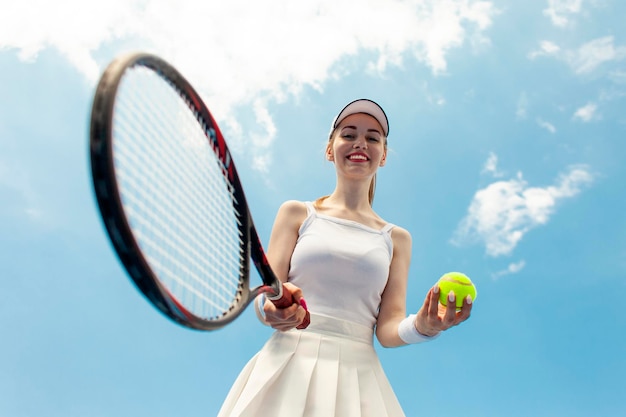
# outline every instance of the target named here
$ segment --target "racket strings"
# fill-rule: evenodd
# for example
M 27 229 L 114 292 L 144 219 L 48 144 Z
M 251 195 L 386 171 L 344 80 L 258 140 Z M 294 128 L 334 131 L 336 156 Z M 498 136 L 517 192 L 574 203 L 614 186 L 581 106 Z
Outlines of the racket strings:
M 115 170 L 125 211 L 138 244 L 159 281 L 178 302 L 192 314 L 205 319 L 218 317 L 229 310 L 241 287 L 241 267 L 245 255 L 239 230 L 239 214 L 234 211 L 234 190 L 224 176 L 225 168 L 213 151 L 204 130 L 187 104 L 167 82 L 152 71 L 142 67 L 134 67 L 124 78 L 119 88 L 114 116 L 114 140 Z
M 171 200 L 183 195 L 189 195 L 199 189 L 202 185 L 200 176 L 196 174 L 194 177 L 188 178 L 189 181 L 179 184 L 178 190 L 173 190 L 177 193 L 171 196 Z M 126 158 L 136 164 L 142 164 L 141 159 L 137 156 L 142 150 L 140 144 L 136 142 L 132 142 L 125 148 L 118 149 L 118 152 L 124 153 Z M 206 215 L 206 213 L 201 213 L 199 205 L 189 206 L 190 216 L 180 219 L 183 225 L 192 225 L 191 219 Z M 177 173 L 170 164 L 160 167 L 163 175 L 170 178 L 174 178 Z M 161 218 L 164 218 L 172 208 L 171 204 L 168 206 L 151 206 L 150 209 L 158 211 Z M 230 218 L 222 217 L 216 224 L 222 233 L 226 234 L 227 230 L 226 223 Z M 156 121 L 144 132 L 154 137 L 159 133 L 159 129 L 153 128 L 158 125 L 158 121 Z M 226 207 L 233 202 L 222 199 L 223 200 L 216 203 Z M 218 180 L 214 175 L 208 178 L 212 181 Z M 232 187 L 229 186 L 228 192 L 232 195 Z M 220 184 L 212 184 L 211 188 L 220 186 Z M 125 172 L 123 171 L 118 175 L 123 178 Z M 181 160 L 180 163 L 190 163 L 190 161 L 185 161 Z M 240 224 L 239 219 L 235 217 L 238 225 Z M 121 130 L 125 126 L 120 123 Z M 159 156 L 167 157 L 167 153 Z M 219 193 L 214 197 L 220 198 Z M 160 149 L 156 152 L 163 152 Z M 223 214 L 223 211 L 216 214 Z
M 182 262 L 176 262 L 177 258 L 168 257 L 166 252 L 162 250 L 154 257 L 152 257 L 155 268 L 169 273 L 175 282 L 183 286 L 189 292 L 182 292 L 187 296 L 191 295 L 192 302 L 195 296 L 201 295 L 199 291 L 194 291 L 187 281 L 180 278 L 182 276 L 187 276 L 191 272 Z M 189 252 L 189 260 L 191 260 L 193 265 L 200 266 L 193 260 L 199 259 L 197 251 L 193 250 L 193 246 L 197 246 L 202 242 L 182 241 L 179 240 L 178 244 L 185 250 Z M 178 270 L 183 274 L 179 276 L 172 273 L 172 268 L 168 268 L 162 263 L 158 261 L 161 259 L 167 259 L 173 263 L 174 270 Z M 183 227 L 189 225 L 189 219 L 200 214 L 196 212 L 191 212 L 188 216 L 182 217 L 182 222 L 179 226 Z M 174 201 L 180 198 L 179 194 L 185 194 L 185 189 L 184 191 L 181 186 L 180 192 L 170 196 L 170 201 Z M 166 225 L 170 235 L 175 236 L 181 236 L 183 235 L 173 233 L 171 225 Z M 162 234 L 160 235 L 157 234 L 155 241 L 159 242 L 163 242 L 165 238 Z M 203 281 L 195 281 L 208 289 L 212 289 Z M 174 292 L 180 292 L 175 286 L 169 289 Z M 167 169 L 164 173 L 167 177 L 172 177 L 172 174 L 167 172 Z M 182 300 L 185 305 L 189 304 L 189 300 Z M 171 211 L 171 207 L 165 207 L 164 210 Z M 228 297 L 220 297 L 224 300 L 228 300 Z M 217 263 L 213 263 L 208 266 L 215 266 Z M 156 124 L 152 122 L 151 126 L 156 126 Z M 172 151 L 171 149 L 167 149 L 168 153 Z M 190 184 L 187 181 L 186 183 L 181 185 Z M 194 243 L 194 245 L 190 245 L 189 242 Z M 162 126 L 159 126 L 159 130 L 161 130 Z M 162 216 L 163 212 L 158 214 Z M 189 237 L 188 233 L 185 237 Z M 195 236 L 191 235 L 192 239 Z M 190 206 L 195 208 L 196 206 Z

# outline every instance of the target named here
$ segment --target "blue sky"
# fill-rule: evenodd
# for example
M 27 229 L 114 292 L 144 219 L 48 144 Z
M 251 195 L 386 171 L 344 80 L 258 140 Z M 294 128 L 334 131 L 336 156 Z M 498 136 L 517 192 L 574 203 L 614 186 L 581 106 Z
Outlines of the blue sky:
M 266 243 L 276 209 L 286 199 L 310 200 L 333 190 L 334 170 L 322 155 L 331 119 L 347 101 L 365 96 L 381 103 L 390 117 L 389 162 L 380 170 L 375 209 L 387 220 L 407 228 L 414 237 L 407 307 L 416 312 L 430 286 L 446 271 L 461 270 L 474 279 L 479 293 L 471 320 L 432 343 L 394 349 L 378 348 L 386 372 L 408 416 L 570 416 L 625 415 L 626 325 L 622 304 L 626 288 L 626 140 L 626 4 L 616 0 L 466 1 L 243 1 L 40 1 L 28 0 L 4 5 L 0 20 L 0 290 L 0 416 L 214 416 L 235 376 L 272 332 L 258 323 L 251 309 L 229 327 L 210 333 L 189 331 L 172 323 L 154 310 L 133 287 L 116 259 L 100 222 L 90 183 L 87 144 L 89 108 L 97 76 L 114 56 L 130 50 L 147 50 L 170 60 L 196 85 L 216 115 L 231 145 L 262 240 Z

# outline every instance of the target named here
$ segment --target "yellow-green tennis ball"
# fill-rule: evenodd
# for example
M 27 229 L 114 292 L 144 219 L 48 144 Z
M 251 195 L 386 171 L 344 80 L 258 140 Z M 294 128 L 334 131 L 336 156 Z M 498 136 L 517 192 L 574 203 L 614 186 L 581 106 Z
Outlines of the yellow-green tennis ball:
M 462 273 L 458 272 L 450 272 L 445 274 L 439 279 L 438 283 L 440 290 L 439 302 L 445 307 L 447 304 L 449 291 L 453 290 L 456 297 L 456 305 L 457 311 L 460 310 L 463 304 L 463 300 L 470 294 L 472 301 L 476 300 L 477 293 L 476 289 L 469 277 Z

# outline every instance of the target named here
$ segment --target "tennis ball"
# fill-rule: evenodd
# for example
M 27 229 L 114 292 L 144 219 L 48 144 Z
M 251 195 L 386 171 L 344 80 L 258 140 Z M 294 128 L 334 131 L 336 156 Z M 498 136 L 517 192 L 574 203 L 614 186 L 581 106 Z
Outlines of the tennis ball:
M 440 290 L 440 296 L 439 300 L 443 307 L 447 305 L 449 291 L 453 290 L 456 297 L 456 308 L 458 312 L 463 305 L 463 301 L 469 294 L 473 302 L 476 299 L 477 293 L 476 289 L 469 277 L 462 273 L 458 272 L 448 272 L 439 279 L 438 283 Z

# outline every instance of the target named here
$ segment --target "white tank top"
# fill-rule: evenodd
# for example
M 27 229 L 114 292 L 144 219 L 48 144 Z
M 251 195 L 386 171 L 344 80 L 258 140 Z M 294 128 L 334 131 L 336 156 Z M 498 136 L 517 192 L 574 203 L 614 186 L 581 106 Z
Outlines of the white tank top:
M 311 202 L 305 202 L 308 214 L 299 231 L 299 236 L 292 256 L 288 280 L 303 290 L 304 297 L 311 312 L 363 324 L 372 328 L 376 322 L 382 294 L 386 286 L 393 252 L 391 230 L 395 225 L 388 223 L 380 231 L 357 222 L 325 215 L 316 212 Z

